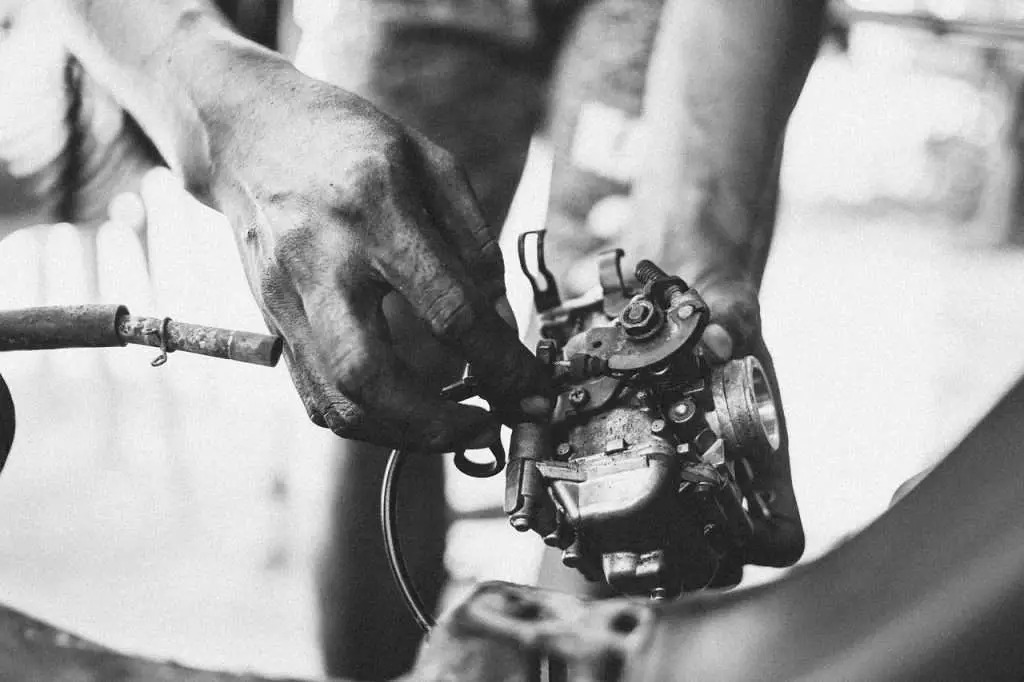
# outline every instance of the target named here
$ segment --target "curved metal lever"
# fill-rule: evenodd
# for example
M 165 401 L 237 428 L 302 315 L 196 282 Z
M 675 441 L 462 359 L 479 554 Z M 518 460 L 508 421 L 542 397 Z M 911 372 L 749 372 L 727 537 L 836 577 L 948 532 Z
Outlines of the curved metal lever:
M 529 282 L 533 291 L 536 311 L 541 313 L 559 306 L 561 301 L 556 282 L 553 275 L 546 265 L 544 254 L 544 243 L 546 231 L 542 230 L 524 232 L 518 239 L 518 253 L 521 270 Z M 527 242 L 531 236 L 535 239 L 535 252 L 538 272 L 535 276 L 530 270 L 526 254 Z M 542 288 L 540 279 L 544 282 Z

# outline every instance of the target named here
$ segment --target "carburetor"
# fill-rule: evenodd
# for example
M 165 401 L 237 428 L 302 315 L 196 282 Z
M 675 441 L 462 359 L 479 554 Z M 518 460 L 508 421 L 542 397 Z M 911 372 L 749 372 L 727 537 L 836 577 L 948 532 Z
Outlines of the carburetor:
M 519 238 L 520 263 L 532 286 L 542 328 L 536 354 L 551 372 L 557 395 L 549 424 L 525 423 L 515 426 L 510 447 L 504 508 L 514 529 L 539 533 L 547 545 L 562 549 L 562 562 L 592 581 L 604 581 L 620 594 L 665 598 L 711 585 L 721 564 L 739 556 L 753 532 L 753 518 L 770 514 L 766 504 L 752 488 L 753 465 L 766 465 L 779 446 L 780 436 L 775 400 L 767 376 L 753 355 L 712 366 L 699 343 L 709 319 L 709 309 L 696 290 L 647 261 L 640 261 L 635 273 L 641 289 L 627 287 L 621 272 L 622 250 L 603 253 L 599 265 L 601 292 L 562 303 L 543 256 L 543 232 L 529 232 Z M 533 239 L 538 276 L 530 273 L 526 246 Z

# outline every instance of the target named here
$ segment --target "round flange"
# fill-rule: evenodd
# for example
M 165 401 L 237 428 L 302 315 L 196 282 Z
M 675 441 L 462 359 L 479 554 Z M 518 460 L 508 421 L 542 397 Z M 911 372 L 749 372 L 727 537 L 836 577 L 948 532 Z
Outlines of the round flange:
M 776 402 L 769 380 L 760 362 L 752 355 L 729 362 L 714 369 L 711 384 L 715 407 L 709 422 L 725 442 L 728 458 L 747 457 L 755 461 L 765 461 L 778 450 L 781 442 L 781 430 Z

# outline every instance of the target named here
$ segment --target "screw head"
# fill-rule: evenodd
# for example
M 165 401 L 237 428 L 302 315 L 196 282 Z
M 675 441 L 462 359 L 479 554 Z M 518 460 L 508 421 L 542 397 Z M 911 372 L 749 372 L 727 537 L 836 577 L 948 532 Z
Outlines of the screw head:
M 621 313 L 621 323 L 624 330 L 629 336 L 637 338 L 646 338 L 656 333 L 661 327 L 664 320 L 660 309 L 655 306 L 652 301 L 639 297 L 631 301 Z
M 563 442 L 558 445 L 556 449 L 556 453 L 560 456 L 565 457 L 572 453 L 572 447 L 568 442 Z
M 584 405 L 589 399 L 589 394 L 587 390 L 581 387 L 578 387 L 571 390 L 568 397 L 571 404 L 577 407 Z
M 666 425 L 664 420 L 658 419 L 653 421 L 650 427 L 651 432 L 656 434 L 660 433 L 664 430 Z
M 668 418 L 674 423 L 684 423 L 690 420 L 696 412 L 696 405 L 690 400 L 682 400 L 672 405 L 668 411 Z

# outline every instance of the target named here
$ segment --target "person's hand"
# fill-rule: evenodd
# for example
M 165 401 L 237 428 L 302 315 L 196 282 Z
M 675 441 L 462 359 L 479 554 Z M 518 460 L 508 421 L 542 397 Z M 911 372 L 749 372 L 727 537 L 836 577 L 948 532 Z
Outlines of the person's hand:
M 253 82 L 227 92 L 217 110 L 207 110 L 212 167 L 211 202 L 227 215 L 234 229 L 250 285 L 270 327 L 285 338 L 288 365 L 311 420 L 341 436 L 389 446 L 439 451 L 488 445 L 498 437 L 496 418 L 482 409 L 439 400 L 437 382 L 426 378 L 429 368 L 415 366 L 395 350 L 395 330 L 384 313 L 384 305 L 409 308 L 450 352 L 472 365 L 488 399 L 515 410 L 519 400 L 545 390 L 541 366 L 519 341 L 516 332 L 495 310 L 506 305 L 502 257 L 493 231 L 485 222 L 465 176 L 449 154 L 352 94 L 307 77 L 280 63 Z
M 770 512 L 767 519 L 754 515 L 754 535 L 741 555 L 727 557 L 714 579 L 717 586 L 733 585 L 740 581 L 744 563 L 778 567 L 790 565 L 799 559 L 804 549 L 804 535 L 790 474 L 789 443 L 782 401 L 772 359 L 761 335 L 760 307 L 755 286 L 734 279 L 710 277 L 694 285 L 711 309 L 711 321 L 704 333 L 702 343 L 713 362 L 724 363 L 731 359 L 753 354 L 761 363 L 769 379 L 776 400 L 781 438 L 779 449 L 768 461 L 767 466 L 759 468 L 755 465 L 753 489 L 760 493 Z

